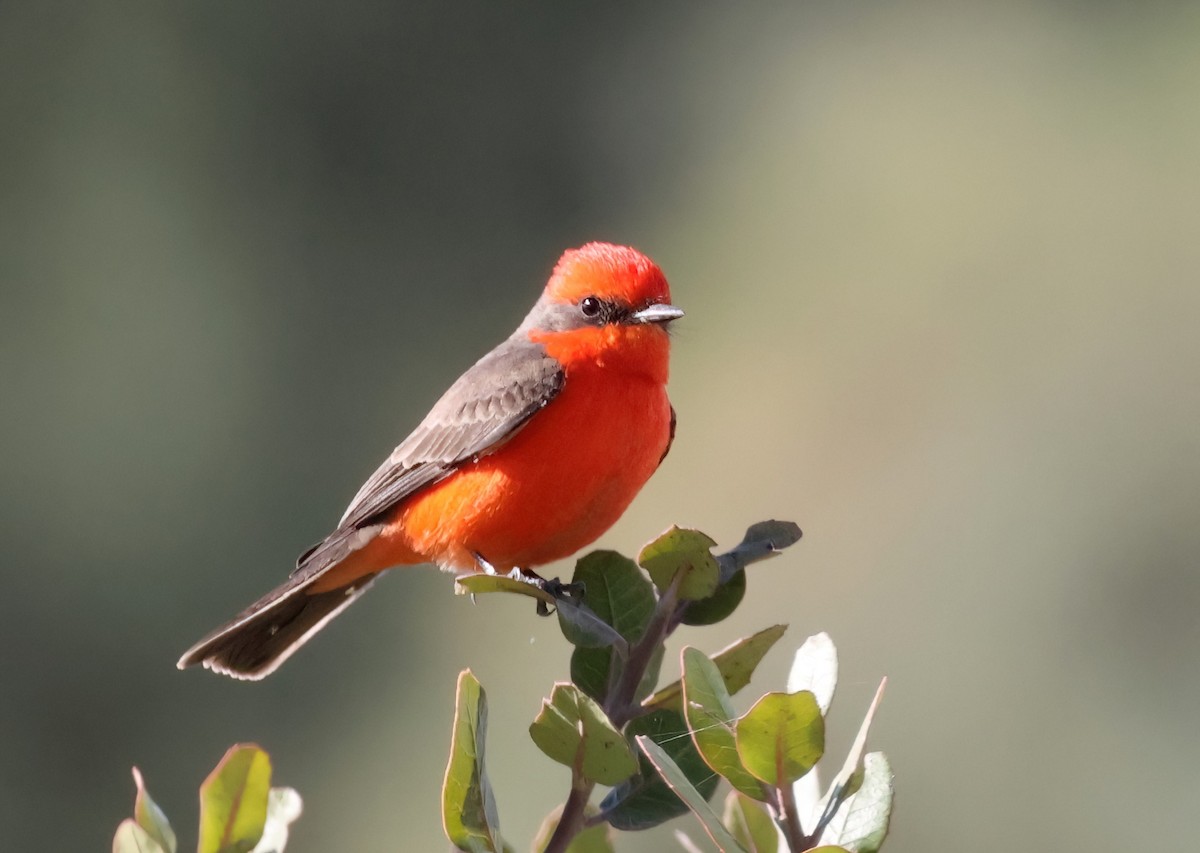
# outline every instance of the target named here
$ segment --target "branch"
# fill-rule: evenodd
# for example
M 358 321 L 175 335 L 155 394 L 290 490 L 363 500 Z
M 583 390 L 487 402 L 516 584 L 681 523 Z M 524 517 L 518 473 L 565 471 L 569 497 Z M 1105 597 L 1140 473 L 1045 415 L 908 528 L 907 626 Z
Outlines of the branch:
M 573 770 L 572 787 L 552 836 L 544 849 L 544 853 L 564 853 L 571 842 L 584 827 L 585 811 L 595 784 L 582 778 L 577 769 Z
M 611 671 L 607 692 L 602 707 L 614 726 L 621 730 L 640 708 L 633 700 L 637 690 L 644 677 L 655 650 L 678 625 L 682 609 L 687 603 L 678 603 L 678 589 L 683 577 L 682 571 L 673 580 L 657 601 L 654 612 L 641 639 L 626 650 L 619 650 L 612 658 L 613 673 L 619 668 L 620 674 L 614 678 Z M 574 838 L 585 826 L 585 812 L 595 783 L 583 778 L 577 761 L 572 770 L 572 786 L 556 827 L 543 853 L 563 853 Z
M 642 638 L 629 651 L 629 656 L 614 687 L 605 698 L 603 706 L 613 725 L 621 730 L 641 709 L 634 701 L 634 697 L 656 649 L 678 625 L 679 612 L 686 604 L 678 604 L 678 590 L 683 577 L 682 572 L 675 576 L 659 598 L 654 612 Z M 614 664 L 618 661 L 614 655 Z
M 800 821 L 794 792 L 794 788 L 792 784 L 785 782 L 777 788 L 780 809 L 784 817 L 782 829 L 787 840 L 789 849 L 795 853 L 810 849 L 814 839 L 805 835 Z

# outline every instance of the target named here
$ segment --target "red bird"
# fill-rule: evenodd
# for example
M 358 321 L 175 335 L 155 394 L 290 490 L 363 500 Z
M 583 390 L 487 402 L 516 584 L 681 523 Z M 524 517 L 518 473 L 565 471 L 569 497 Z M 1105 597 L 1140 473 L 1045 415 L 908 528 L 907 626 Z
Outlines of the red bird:
M 616 522 L 667 454 L 675 431 L 675 414 L 667 395 L 669 351 L 668 324 L 684 314 L 671 304 L 668 284 L 660 268 L 636 249 L 592 242 L 562 255 L 538 301 L 514 333 L 461 376 L 358 491 L 334 532 L 301 556 L 288 580 L 191 648 L 178 662 L 180 669 L 197 664 L 240 679 L 263 679 L 370 586 L 378 572 L 395 566 L 433 563 L 450 572 L 526 570 L 569 556 L 592 542 Z

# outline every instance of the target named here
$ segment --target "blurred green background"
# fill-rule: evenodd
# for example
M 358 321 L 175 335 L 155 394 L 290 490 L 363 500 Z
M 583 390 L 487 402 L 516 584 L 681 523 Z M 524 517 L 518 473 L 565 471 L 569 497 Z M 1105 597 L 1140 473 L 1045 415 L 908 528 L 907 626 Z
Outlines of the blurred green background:
M 629 552 L 673 521 L 701 528 L 727 544 L 763 517 L 796 519 L 807 535 L 787 556 L 754 569 L 746 603 L 729 623 L 679 634 L 708 651 L 775 620 L 792 623 L 790 648 L 817 629 L 832 632 L 844 660 L 831 737 L 843 750 L 882 673 L 892 680 L 871 742 L 889 753 L 899 778 L 891 852 L 1188 848 L 1197 794 L 1200 618 L 1200 5 L 1092 3 L 511 4 L 0 4 L 0 529 L 6 549 L 0 612 L 0 820 L 7 849 L 103 850 L 132 803 L 135 762 L 185 838 L 193 837 L 198 783 L 231 742 L 255 739 L 273 754 L 278 782 L 298 788 L 307 803 L 290 851 L 445 850 L 437 810 L 457 671 L 470 665 L 491 694 L 489 756 L 505 831 L 524 849 L 542 815 L 565 797 L 568 774 L 539 753 L 524 733 L 551 681 L 566 676 L 567 646 L 527 601 L 455 599 L 449 578 L 427 569 L 393 575 L 268 681 L 248 685 L 173 666 L 183 648 L 283 578 L 297 553 L 329 530 L 358 486 L 459 372 L 516 326 L 562 248 L 599 238 L 634 244 L 661 262 L 687 315 L 675 338 L 672 388 L 680 430 L 668 462 L 602 544 Z M 777 649 L 754 679 L 756 692 L 783 686 L 791 654 Z M 620 839 L 627 852 L 670 849 L 669 829 Z

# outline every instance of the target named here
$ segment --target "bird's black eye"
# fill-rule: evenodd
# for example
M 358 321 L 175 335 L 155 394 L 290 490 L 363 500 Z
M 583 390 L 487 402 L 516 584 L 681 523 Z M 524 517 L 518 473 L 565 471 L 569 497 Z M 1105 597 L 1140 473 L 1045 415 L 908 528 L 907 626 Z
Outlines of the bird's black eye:
M 603 306 L 601 300 L 593 296 L 590 296 L 583 299 L 580 303 L 580 309 L 584 317 L 593 318 L 599 315 Z

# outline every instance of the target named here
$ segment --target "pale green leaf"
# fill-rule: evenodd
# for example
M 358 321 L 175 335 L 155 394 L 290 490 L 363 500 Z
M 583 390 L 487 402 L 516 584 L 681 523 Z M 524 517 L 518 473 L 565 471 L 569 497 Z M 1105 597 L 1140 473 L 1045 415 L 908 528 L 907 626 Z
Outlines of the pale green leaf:
M 748 684 L 755 669 L 769 650 L 786 632 L 787 626 L 782 624 L 769 627 L 750 636 L 739 640 L 711 657 L 720 672 L 728 693 L 732 696 Z M 676 681 L 658 691 L 643 702 L 644 707 L 677 710 L 681 709 L 682 682 Z
M 641 735 L 635 739 L 639 748 L 674 792 L 695 814 L 705 831 L 723 853 L 741 853 L 742 848 L 724 826 L 705 798 L 692 784 L 684 773 L 661 747 L 647 736 Z
M 518 594 L 537 599 L 549 605 L 555 605 L 557 600 L 532 580 L 504 575 L 494 575 L 482 573 L 474 573 L 457 577 L 455 581 L 455 594 L 460 595 L 473 595 L 503 592 Z
M 541 711 L 528 730 L 535 743 L 550 758 L 569 767 L 577 768 L 585 779 L 612 786 L 637 772 L 637 761 L 621 733 L 614 727 L 598 704 L 573 684 L 560 683 L 555 685 L 549 700 L 544 700 Z
M 738 754 L 747 770 L 762 781 L 777 787 L 792 783 L 810 770 L 821 757 L 824 746 L 824 722 L 815 698 L 811 692 L 804 691 L 792 694 L 774 692 L 764 695 L 737 723 L 735 729 Z
M 200 814 L 199 853 L 249 853 L 260 840 L 265 823 L 271 775 L 271 766 L 268 754 L 254 744 L 240 744 L 230 748 L 202 785 L 200 791 Z
M 852 853 L 876 853 L 885 839 L 890 821 L 894 793 L 893 774 L 885 755 L 879 751 L 865 755 L 863 761 L 863 778 L 858 791 L 847 799 L 826 827 L 820 838 L 821 843 L 840 845 Z
M 716 591 L 719 580 L 719 569 L 716 559 L 711 553 L 711 548 L 717 543 L 701 531 L 672 527 L 641 549 L 637 563 L 648 572 L 656 587 L 661 591 L 666 590 L 677 576 L 681 576 L 678 582 L 678 595 L 681 600 L 693 600 L 707 598 Z
M 176 853 L 177 845 L 176 836 L 165 814 L 150 796 L 145 786 L 143 778 L 138 768 L 134 766 L 132 773 L 137 791 L 134 809 L 134 818 L 138 825 L 167 853 Z
M 119 826 L 115 834 L 112 846 L 112 853 L 167 853 L 152 836 L 132 818 L 127 818 Z
M 474 853 L 500 853 L 499 820 L 495 799 L 484 765 L 487 719 L 487 695 L 469 669 L 461 672 L 458 680 L 451 749 L 442 792 L 442 814 L 444 830 L 450 841 L 460 849 Z
M 777 853 L 779 844 L 779 836 L 775 823 L 759 804 L 737 791 L 730 791 L 726 798 L 723 819 L 724 824 L 742 847 L 749 853 Z
M 793 693 L 805 690 L 812 692 L 816 698 L 822 714 L 827 714 L 834 695 L 838 674 L 838 658 L 836 648 L 828 634 L 823 631 L 807 638 L 794 657 L 787 684 L 787 692 Z
M 831 783 L 829 788 L 816 810 L 822 816 L 816 828 L 818 835 L 823 827 L 841 806 L 843 802 L 857 791 L 862 782 L 864 772 L 863 765 L 863 756 L 869 731 L 885 690 L 887 682 L 887 677 L 883 678 L 869 707 L 841 770 Z
M 683 707 L 694 744 L 708 765 L 743 793 L 760 800 L 767 798 L 762 783 L 745 769 L 738 754 L 733 729 L 733 721 L 736 716 L 722 678 L 717 666 L 699 650 L 686 646 L 681 653 L 681 668 L 683 672 Z

